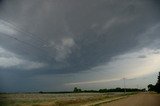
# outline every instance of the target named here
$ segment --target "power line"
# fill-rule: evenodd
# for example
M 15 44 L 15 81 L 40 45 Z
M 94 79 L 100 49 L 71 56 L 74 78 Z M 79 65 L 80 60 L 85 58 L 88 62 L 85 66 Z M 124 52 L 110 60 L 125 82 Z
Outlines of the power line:
M 41 51 L 43 51 L 43 53 L 47 51 L 44 50 L 34 45 L 31 44 L 27 42 L 18 39 L 18 38 L 12 36 L 7 34 L 4 35 L 3 36 L 6 36 L 7 35 L 7 37 L 13 39 L 23 44 L 30 46 L 30 47 L 35 48 Z M 55 58 L 49 55 L 47 55 L 48 57 L 50 57 L 50 59 Z M 42 55 L 46 57 L 46 55 Z M 2 36 L 2 33 L 1 36 Z M 42 52 L 41 53 L 42 53 Z
M 36 34 L 34 34 L 30 32 L 24 31 L 24 30 L 20 28 L 16 25 L 13 24 L 8 21 L 1 18 L 0 17 L 1 22 L 7 26 L 12 28 L 19 32 L 25 33 L 26 34 L 30 37 L 37 40 L 38 41 L 44 44 L 44 43 L 48 43 L 48 42 L 42 39 L 36 35 L 37 37 L 33 36 Z M 21 36 L 23 36 L 22 34 Z
M 24 35 L 25 33 L 26 37 L 27 35 L 33 39 L 35 39 L 37 41 L 42 43 L 42 45 L 48 44 L 48 42 L 38 37 L 35 37 L 32 33 L 28 32 L 25 31 L 19 28 L 15 25 L 14 25 L 11 23 L 1 18 L 0 17 L 1 23 L 2 23 L 9 27 L 10 27 L 16 30 L 16 31 L 24 33 L 24 34 L 21 34 Z M 33 48 L 35 48 L 41 51 L 46 52 L 48 51 L 43 50 L 45 49 L 39 48 L 42 46 L 38 47 L 33 44 L 31 44 L 29 43 L 24 41 L 10 35 L 6 34 L 4 35 L 6 35 L 10 38 L 11 38 L 19 42 L 32 47 Z M 53 57 L 49 55 L 48 55 L 52 60 Z

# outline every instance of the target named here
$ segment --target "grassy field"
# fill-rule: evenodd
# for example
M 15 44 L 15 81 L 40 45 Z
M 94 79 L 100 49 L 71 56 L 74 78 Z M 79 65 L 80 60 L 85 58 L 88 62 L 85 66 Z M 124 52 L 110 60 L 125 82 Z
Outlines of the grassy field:
M 42 94 L 36 93 L 28 94 L 20 93 L 18 94 L 0 94 L 0 106 L 77 106 L 82 105 L 89 104 L 96 101 L 100 101 L 112 98 L 121 97 L 125 95 L 122 93 L 72 93 L 54 94 Z M 128 93 L 128 95 L 130 94 L 132 93 Z

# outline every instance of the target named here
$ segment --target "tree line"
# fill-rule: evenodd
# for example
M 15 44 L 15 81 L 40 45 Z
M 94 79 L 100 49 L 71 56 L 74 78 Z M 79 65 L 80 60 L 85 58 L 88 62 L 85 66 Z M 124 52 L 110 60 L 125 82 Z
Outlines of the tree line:
M 116 88 L 108 89 L 104 88 L 106 89 L 92 90 L 83 90 L 79 88 L 75 87 L 73 91 L 73 92 L 77 93 L 82 92 L 97 92 L 101 93 L 112 92 L 125 92 L 123 91 L 128 92 L 135 92 L 142 91 L 146 91 L 145 87 L 144 89 L 130 88 L 122 88 L 118 87 Z

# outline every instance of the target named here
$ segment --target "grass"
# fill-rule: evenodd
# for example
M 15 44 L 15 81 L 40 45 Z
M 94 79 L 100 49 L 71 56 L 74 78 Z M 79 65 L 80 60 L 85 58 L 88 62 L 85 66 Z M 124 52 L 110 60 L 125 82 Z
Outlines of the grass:
M 54 94 L 42 94 L 34 93 L 32 94 L 0 94 L 0 106 L 65 106 L 75 106 L 84 105 L 88 103 L 92 103 L 96 101 L 102 101 L 106 99 L 118 97 L 129 95 L 133 94 L 132 93 L 128 93 L 124 95 L 123 93 L 72 93 Z

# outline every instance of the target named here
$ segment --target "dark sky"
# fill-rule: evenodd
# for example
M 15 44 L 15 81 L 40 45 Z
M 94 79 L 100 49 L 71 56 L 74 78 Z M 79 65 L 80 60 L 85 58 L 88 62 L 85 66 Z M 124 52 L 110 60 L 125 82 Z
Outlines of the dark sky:
M 156 79 L 156 74 L 160 69 L 160 2 L 157 0 L 0 0 L 0 91 L 8 91 L 12 92 L 19 91 L 29 91 L 48 90 L 53 91 L 72 90 L 74 86 L 78 86 L 84 89 L 96 89 L 108 87 L 122 87 L 122 78 L 125 77 L 128 82 L 128 87 L 137 87 L 137 85 L 142 88 L 147 86 L 148 83 L 155 83 Z

